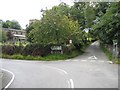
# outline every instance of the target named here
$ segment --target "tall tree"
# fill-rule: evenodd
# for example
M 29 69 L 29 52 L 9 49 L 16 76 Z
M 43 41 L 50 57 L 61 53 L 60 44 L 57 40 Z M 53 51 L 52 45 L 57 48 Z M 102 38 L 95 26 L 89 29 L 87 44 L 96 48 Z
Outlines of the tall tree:
M 7 22 L 3 22 L 3 28 L 7 28 L 16 29 L 20 30 L 21 28 L 21 27 L 18 21 L 14 20 L 10 21 L 10 20 L 5 21 Z
M 84 10 L 85 14 L 84 12 L 85 18 L 85 22 L 86 28 L 91 28 L 91 27 L 94 23 L 95 17 L 96 19 L 95 15 L 95 11 L 92 5 L 92 3 L 86 3 L 85 6 Z
M 13 38 L 13 33 L 12 35 L 11 31 L 8 31 L 6 34 L 8 38 L 7 40 L 12 40 Z
M 74 4 L 70 9 L 70 17 L 74 20 L 78 21 L 80 25 L 80 28 L 83 29 L 85 28 L 85 18 L 84 14 L 85 2 L 74 2 Z
M 62 10 L 59 10 L 60 6 L 56 7 L 56 6 L 52 8 L 52 9 L 44 11 L 43 16 L 43 17 L 40 22 L 39 25 L 39 27 L 37 28 L 35 28 L 32 30 L 31 31 L 28 35 L 28 38 L 32 36 L 32 42 L 35 43 L 40 43 L 45 45 L 52 44 L 61 44 L 66 42 L 67 40 L 72 39 L 73 41 L 73 42 L 77 43 L 83 40 L 81 40 L 82 38 L 81 39 L 82 35 L 82 31 L 81 33 L 79 26 L 80 27 L 77 21 L 74 21 L 68 18 L 68 16 L 64 15 L 62 15 L 64 14 L 59 12 Z
M 120 14 L 119 16 L 120 12 L 120 2 L 115 2 L 117 3 L 112 3 L 110 7 L 111 8 L 108 8 L 105 14 L 101 17 L 99 22 L 93 26 L 94 30 L 95 33 L 102 42 L 108 44 L 112 44 L 114 39 L 118 39 L 117 40 L 120 46 L 120 39 L 119 38 L 120 34 L 119 27 L 120 29 L 120 24 L 119 19 L 120 21 Z
M 7 39 L 8 38 L 6 32 L 2 30 L 0 30 L 0 42 L 5 42 Z

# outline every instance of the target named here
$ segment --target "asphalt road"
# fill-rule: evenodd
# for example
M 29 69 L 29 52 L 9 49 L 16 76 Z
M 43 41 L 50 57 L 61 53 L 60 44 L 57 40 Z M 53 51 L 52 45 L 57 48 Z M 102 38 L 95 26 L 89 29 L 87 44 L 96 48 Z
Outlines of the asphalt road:
M 114 64 L 109 64 L 108 59 L 102 51 L 100 50 L 98 41 L 89 46 L 84 54 L 75 58 L 64 61 L 58 60 L 60 61 L 32 61 L 8 60 L 4 60 L 6 59 L 1 60 L 3 64 L 3 68 L 11 71 L 15 74 L 15 78 L 14 82 L 10 85 L 10 88 L 118 88 L 118 65 Z

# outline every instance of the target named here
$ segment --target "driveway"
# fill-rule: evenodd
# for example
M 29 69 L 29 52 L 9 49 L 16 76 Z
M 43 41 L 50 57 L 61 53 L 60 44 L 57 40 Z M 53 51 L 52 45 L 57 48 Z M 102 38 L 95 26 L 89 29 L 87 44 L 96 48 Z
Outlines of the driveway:
M 75 58 L 66 60 L 64 61 L 61 60 L 57 61 L 35 61 L 11 60 L 3 59 L 1 60 L 3 65 L 2 64 L 3 68 L 12 71 L 15 75 L 15 79 L 13 83 L 11 84 L 9 88 L 118 88 L 118 65 L 114 64 L 109 64 L 108 58 L 105 55 L 100 49 L 99 47 L 99 43 L 97 41 L 89 46 L 84 54 Z

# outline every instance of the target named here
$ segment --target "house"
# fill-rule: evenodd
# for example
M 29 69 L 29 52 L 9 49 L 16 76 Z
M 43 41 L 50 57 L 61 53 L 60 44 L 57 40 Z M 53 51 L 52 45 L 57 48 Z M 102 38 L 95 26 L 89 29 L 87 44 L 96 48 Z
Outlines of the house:
M 29 21 L 29 25 L 37 21 L 40 21 L 37 19 L 30 19 Z
M 26 31 L 24 30 L 20 30 L 7 28 L 3 28 L 1 29 L 7 32 L 9 32 L 13 35 L 13 39 L 9 41 L 14 42 L 19 42 L 17 41 L 25 42 L 26 40 Z

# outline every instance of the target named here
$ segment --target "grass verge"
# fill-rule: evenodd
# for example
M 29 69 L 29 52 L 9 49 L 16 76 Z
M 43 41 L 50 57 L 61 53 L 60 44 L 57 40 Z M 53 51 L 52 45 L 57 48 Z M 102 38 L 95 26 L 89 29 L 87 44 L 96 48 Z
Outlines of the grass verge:
M 116 64 L 120 64 L 120 58 L 113 58 L 113 56 L 111 52 L 103 46 L 101 46 L 101 48 L 106 55 L 110 61 L 114 61 Z
M 77 56 L 78 56 L 84 52 L 80 51 L 75 50 L 69 53 L 61 54 L 50 54 L 48 55 L 43 57 L 39 56 L 33 56 L 27 55 L 29 56 L 24 56 L 20 54 L 13 55 L 9 55 L 1 54 L 0 57 L 8 59 L 12 59 L 25 60 L 34 60 L 45 61 L 49 61 L 62 60 L 73 58 Z

